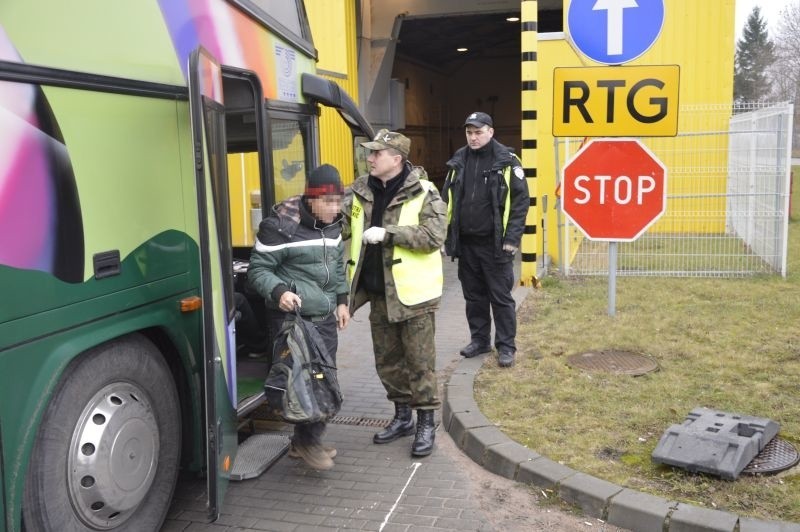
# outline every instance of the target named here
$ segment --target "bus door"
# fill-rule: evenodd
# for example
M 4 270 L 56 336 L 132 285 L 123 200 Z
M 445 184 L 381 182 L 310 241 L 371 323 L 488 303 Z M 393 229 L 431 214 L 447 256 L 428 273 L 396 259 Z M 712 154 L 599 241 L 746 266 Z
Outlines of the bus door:
M 208 514 L 211 520 L 217 519 L 237 449 L 236 410 L 235 308 L 233 285 L 233 264 L 231 252 L 226 153 L 225 116 L 221 65 L 202 47 L 192 52 L 189 61 L 190 106 L 199 221 L 199 238 L 201 281 L 202 288 L 205 413 L 206 426 Z

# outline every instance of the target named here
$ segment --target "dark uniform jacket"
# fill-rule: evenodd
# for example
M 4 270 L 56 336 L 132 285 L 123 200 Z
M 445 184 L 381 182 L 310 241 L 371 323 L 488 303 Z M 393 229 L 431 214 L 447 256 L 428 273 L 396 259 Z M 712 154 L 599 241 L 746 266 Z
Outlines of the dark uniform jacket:
M 520 162 L 511 149 L 493 139 L 487 146 L 491 149 L 493 162 L 486 176 L 492 205 L 492 215 L 494 254 L 499 259 L 505 256 L 502 250 L 503 244 L 507 243 L 519 248 L 525 225 L 525 221 L 530 202 L 527 183 Z M 460 256 L 459 228 L 461 216 L 470 216 L 471 212 L 462 212 L 460 202 L 463 193 L 465 169 L 469 147 L 465 146 L 458 150 L 447 163 L 449 170 L 442 191 L 442 196 L 445 201 L 453 201 L 450 206 L 451 217 L 448 227 L 445 249 L 448 255 L 454 257 Z M 510 210 L 507 227 L 503 228 L 503 214 L 506 202 L 510 200 Z M 510 172 L 510 181 L 507 187 L 503 174 L 507 167 Z
M 343 262 L 344 244 L 341 234 L 342 224 L 341 214 L 332 224 L 323 225 L 310 214 L 299 196 L 293 196 L 274 206 L 271 215 L 261 221 L 255 245 L 252 251 L 248 271 L 248 284 L 265 299 L 268 308 L 277 309 L 281 294 L 290 289 L 299 295 L 302 301 L 301 315 L 308 317 L 326 316 L 334 311 L 338 304 L 346 304 L 348 291 Z

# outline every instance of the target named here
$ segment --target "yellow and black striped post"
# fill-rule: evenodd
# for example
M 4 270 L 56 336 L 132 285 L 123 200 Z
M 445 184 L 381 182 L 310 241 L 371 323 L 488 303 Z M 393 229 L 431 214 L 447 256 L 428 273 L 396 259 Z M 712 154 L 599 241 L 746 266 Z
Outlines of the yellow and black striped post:
M 537 54 L 538 46 L 538 0 L 521 0 L 521 145 L 521 159 L 530 194 L 530 206 L 526 218 L 524 232 L 521 243 L 521 268 L 520 283 L 524 286 L 540 287 L 537 275 L 537 249 L 538 245 L 537 224 L 539 220 L 537 174 L 537 112 L 538 68 Z

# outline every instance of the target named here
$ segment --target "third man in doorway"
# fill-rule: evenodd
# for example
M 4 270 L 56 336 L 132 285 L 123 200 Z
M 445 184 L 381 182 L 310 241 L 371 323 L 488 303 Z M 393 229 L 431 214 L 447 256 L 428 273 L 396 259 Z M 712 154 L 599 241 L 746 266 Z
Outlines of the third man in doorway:
M 511 294 L 514 284 L 513 260 L 519 248 L 530 200 L 526 179 L 520 161 L 511 149 L 494 139 L 493 118 L 482 111 L 469 114 L 463 125 L 468 145 L 459 148 L 447 163 L 448 171 L 442 191 L 443 199 L 448 202 L 448 217 L 449 223 L 445 248 L 448 255 L 458 259 L 458 274 L 466 304 L 466 315 L 470 330 L 471 342 L 460 351 L 462 356 L 469 358 L 492 351 L 491 328 L 493 314 L 495 331 L 494 345 L 498 354 L 498 363 L 502 368 L 514 365 L 516 349 L 516 315 L 515 302 Z

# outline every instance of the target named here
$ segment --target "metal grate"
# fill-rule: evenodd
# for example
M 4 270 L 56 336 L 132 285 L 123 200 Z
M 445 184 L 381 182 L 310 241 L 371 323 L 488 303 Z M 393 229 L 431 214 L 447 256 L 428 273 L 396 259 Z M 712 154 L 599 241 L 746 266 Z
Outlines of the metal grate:
M 750 475 L 773 474 L 790 468 L 800 462 L 800 456 L 794 446 L 787 441 L 774 437 L 750 463 L 744 468 L 742 472 Z
M 288 434 L 280 433 L 253 434 L 240 444 L 233 466 L 230 472 L 230 479 L 236 481 L 254 478 L 259 476 L 286 452 L 290 442 Z
M 618 243 L 617 274 L 621 276 L 740 277 L 764 273 L 786 274 L 791 162 L 792 104 L 754 104 L 681 106 L 681 129 L 676 137 L 640 139 L 667 165 L 668 198 L 665 214 L 636 241 Z M 565 275 L 608 275 L 608 242 L 588 240 L 559 210 L 556 237 L 558 244 L 557 262 Z M 557 171 L 578 151 L 585 139 L 561 138 L 555 143 Z
M 657 363 L 649 357 L 632 352 L 615 350 L 602 350 L 582 353 L 567 357 L 567 363 L 572 367 L 592 371 L 602 371 L 617 374 L 623 374 L 637 376 L 645 374 L 658 369 Z
M 355 425 L 360 426 L 381 427 L 385 427 L 390 423 L 391 419 L 379 419 L 354 416 L 336 416 L 330 420 L 329 423 L 334 424 Z

